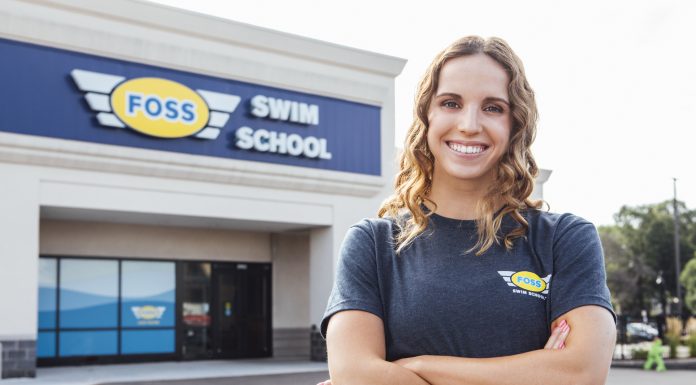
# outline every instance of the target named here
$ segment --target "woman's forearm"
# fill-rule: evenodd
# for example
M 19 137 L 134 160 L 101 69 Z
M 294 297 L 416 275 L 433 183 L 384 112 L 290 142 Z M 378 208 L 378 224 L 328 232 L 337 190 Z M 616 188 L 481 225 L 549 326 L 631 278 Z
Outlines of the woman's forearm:
M 568 350 L 561 351 L 539 350 L 511 356 L 479 359 L 441 356 L 424 356 L 416 357 L 405 363 L 404 367 L 413 371 L 433 385 L 517 385 L 521 383 L 546 384 L 603 384 L 603 381 L 594 381 L 583 368 L 580 364 L 574 361 Z
M 348 364 L 341 367 L 332 367 L 330 371 L 332 385 L 363 385 L 367 384 L 372 385 L 431 385 L 413 371 L 397 364 L 379 359 L 370 359 L 368 360 L 356 360 Z
M 615 326 L 609 312 L 596 306 L 585 306 L 570 311 L 565 317 L 573 332 L 568 335 L 564 348 L 560 350 L 542 349 L 514 355 L 490 358 L 471 358 L 436 356 L 419 356 L 396 361 L 400 365 L 413 371 L 433 385 L 476 385 L 559 384 L 604 384 L 612 357 L 616 333 Z

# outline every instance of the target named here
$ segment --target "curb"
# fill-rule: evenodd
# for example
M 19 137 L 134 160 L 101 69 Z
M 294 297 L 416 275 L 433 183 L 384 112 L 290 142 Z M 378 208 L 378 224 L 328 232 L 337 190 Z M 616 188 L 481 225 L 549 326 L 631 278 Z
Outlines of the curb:
M 665 365 L 668 370 L 696 370 L 696 358 L 690 358 L 686 359 L 664 359 Z M 611 366 L 613 368 L 633 368 L 642 369 L 645 362 L 644 360 L 613 360 Z

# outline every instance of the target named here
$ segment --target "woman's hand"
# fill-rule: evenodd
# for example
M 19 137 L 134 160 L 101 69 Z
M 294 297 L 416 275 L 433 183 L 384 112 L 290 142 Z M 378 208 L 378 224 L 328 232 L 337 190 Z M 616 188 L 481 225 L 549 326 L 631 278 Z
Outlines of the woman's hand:
M 562 319 L 554 329 L 545 346 L 544 345 L 544 349 L 552 349 L 550 350 L 559 349 L 563 349 L 565 346 L 565 341 L 570 331 L 570 328 L 565 319 Z
M 554 329 L 543 349 L 554 350 L 559 350 L 565 348 L 565 341 L 571 329 L 565 320 L 561 320 Z M 416 373 L 418 372 L 418 367 L 421 362 L 421 356 L 414 357 L 410 357 L 397 360 L 392 363 L 399 365 Z M 327 380 L 316 385 L 331 385 L 331 380 Z

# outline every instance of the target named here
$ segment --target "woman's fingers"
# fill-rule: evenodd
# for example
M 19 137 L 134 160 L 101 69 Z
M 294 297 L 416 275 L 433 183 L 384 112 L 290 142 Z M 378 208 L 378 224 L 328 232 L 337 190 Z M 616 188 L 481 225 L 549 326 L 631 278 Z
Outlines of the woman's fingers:
M 563 320 L 553 329 L 551 334 L 544 347 L 544 349 L 553 349 L 554 346 L 562 329 L 561 327 L 564 323 L 565 321 Z
M 565 320 L 561 320 L 559 324 L 555 327 L 549 339 L 543 349 L 561 349 L 565 347 L 564 342 L 568 335 L 570 330 L 569 326 Z
M 565 346 L 565 341 L 568 335 L 569 335 L 570 329 L 569 325 L 565 324 L 559 336 L 555 346 L 554 349 L 563 349 Z

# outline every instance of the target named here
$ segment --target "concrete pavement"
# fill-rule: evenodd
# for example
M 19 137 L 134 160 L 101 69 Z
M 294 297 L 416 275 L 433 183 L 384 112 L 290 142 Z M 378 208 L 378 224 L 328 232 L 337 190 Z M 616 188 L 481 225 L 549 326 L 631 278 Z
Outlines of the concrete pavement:
M 106 383 L 98 385 L 271 385 L 314 385 L 329 378 L 327 372 L 311 372 L 307 373 L 296 373 L 290 374 L 268 375 L 237 377 L 217 378 L 194 380 L 156 381 L 141 382 L 135 383 L 130 382 L 116 383 Z
M 625 368 L 612 368 L 609 373 L 606 385 L 692 385 L 696 384 L 696 371 L 690 370 L 669 370 L 665 372 L 658 373 L 654 371 L 645 371 L 641 369 Z
M 326 363 L 300 360 L 286 360 L 274 358 L 265 359 L 250 359 L 195 361 L 123 364 L 39 368 L 35 379 L 7 379 L 0 381 L 0 385 L 92 385 L 112 383 L 166 383 L 193 384 L 209 384 L 214 379 L 224 379 L 230 383 L 230 378 L 276 375 L 285 375 L 299 373 L 325 373 L 328 369 Z
M 326 363 L 272 359 L 249 360 L 173 362 L 73 367 L 40 368 L 36 379 L 13 379 L 0 381 L 0 385 L 164 385 L 259 385 L 263 384 L 284 385 L 313 385 L 328 378 Z M 696 385 L 696 370 L 670 370 L 662 373 L 648 372 L 635 368 L 622 368 L 614 367 L 610 370 L 606 385 Z
M 197 380 L 159 381 L 131 383 L 109 383 L 100 385 L 265 385 L 269 384 L 278 385 L 313 385 L 328 378 L 328 372 L 305 373 L 255 376 L 229 378 L 205 379 Z M 649 372 L 640 369 L 612 368 L 608 376 L 606 385 L 696 385 L 696 371 L 680 370 L 675 370 L 659 373 L 653 371 Z

